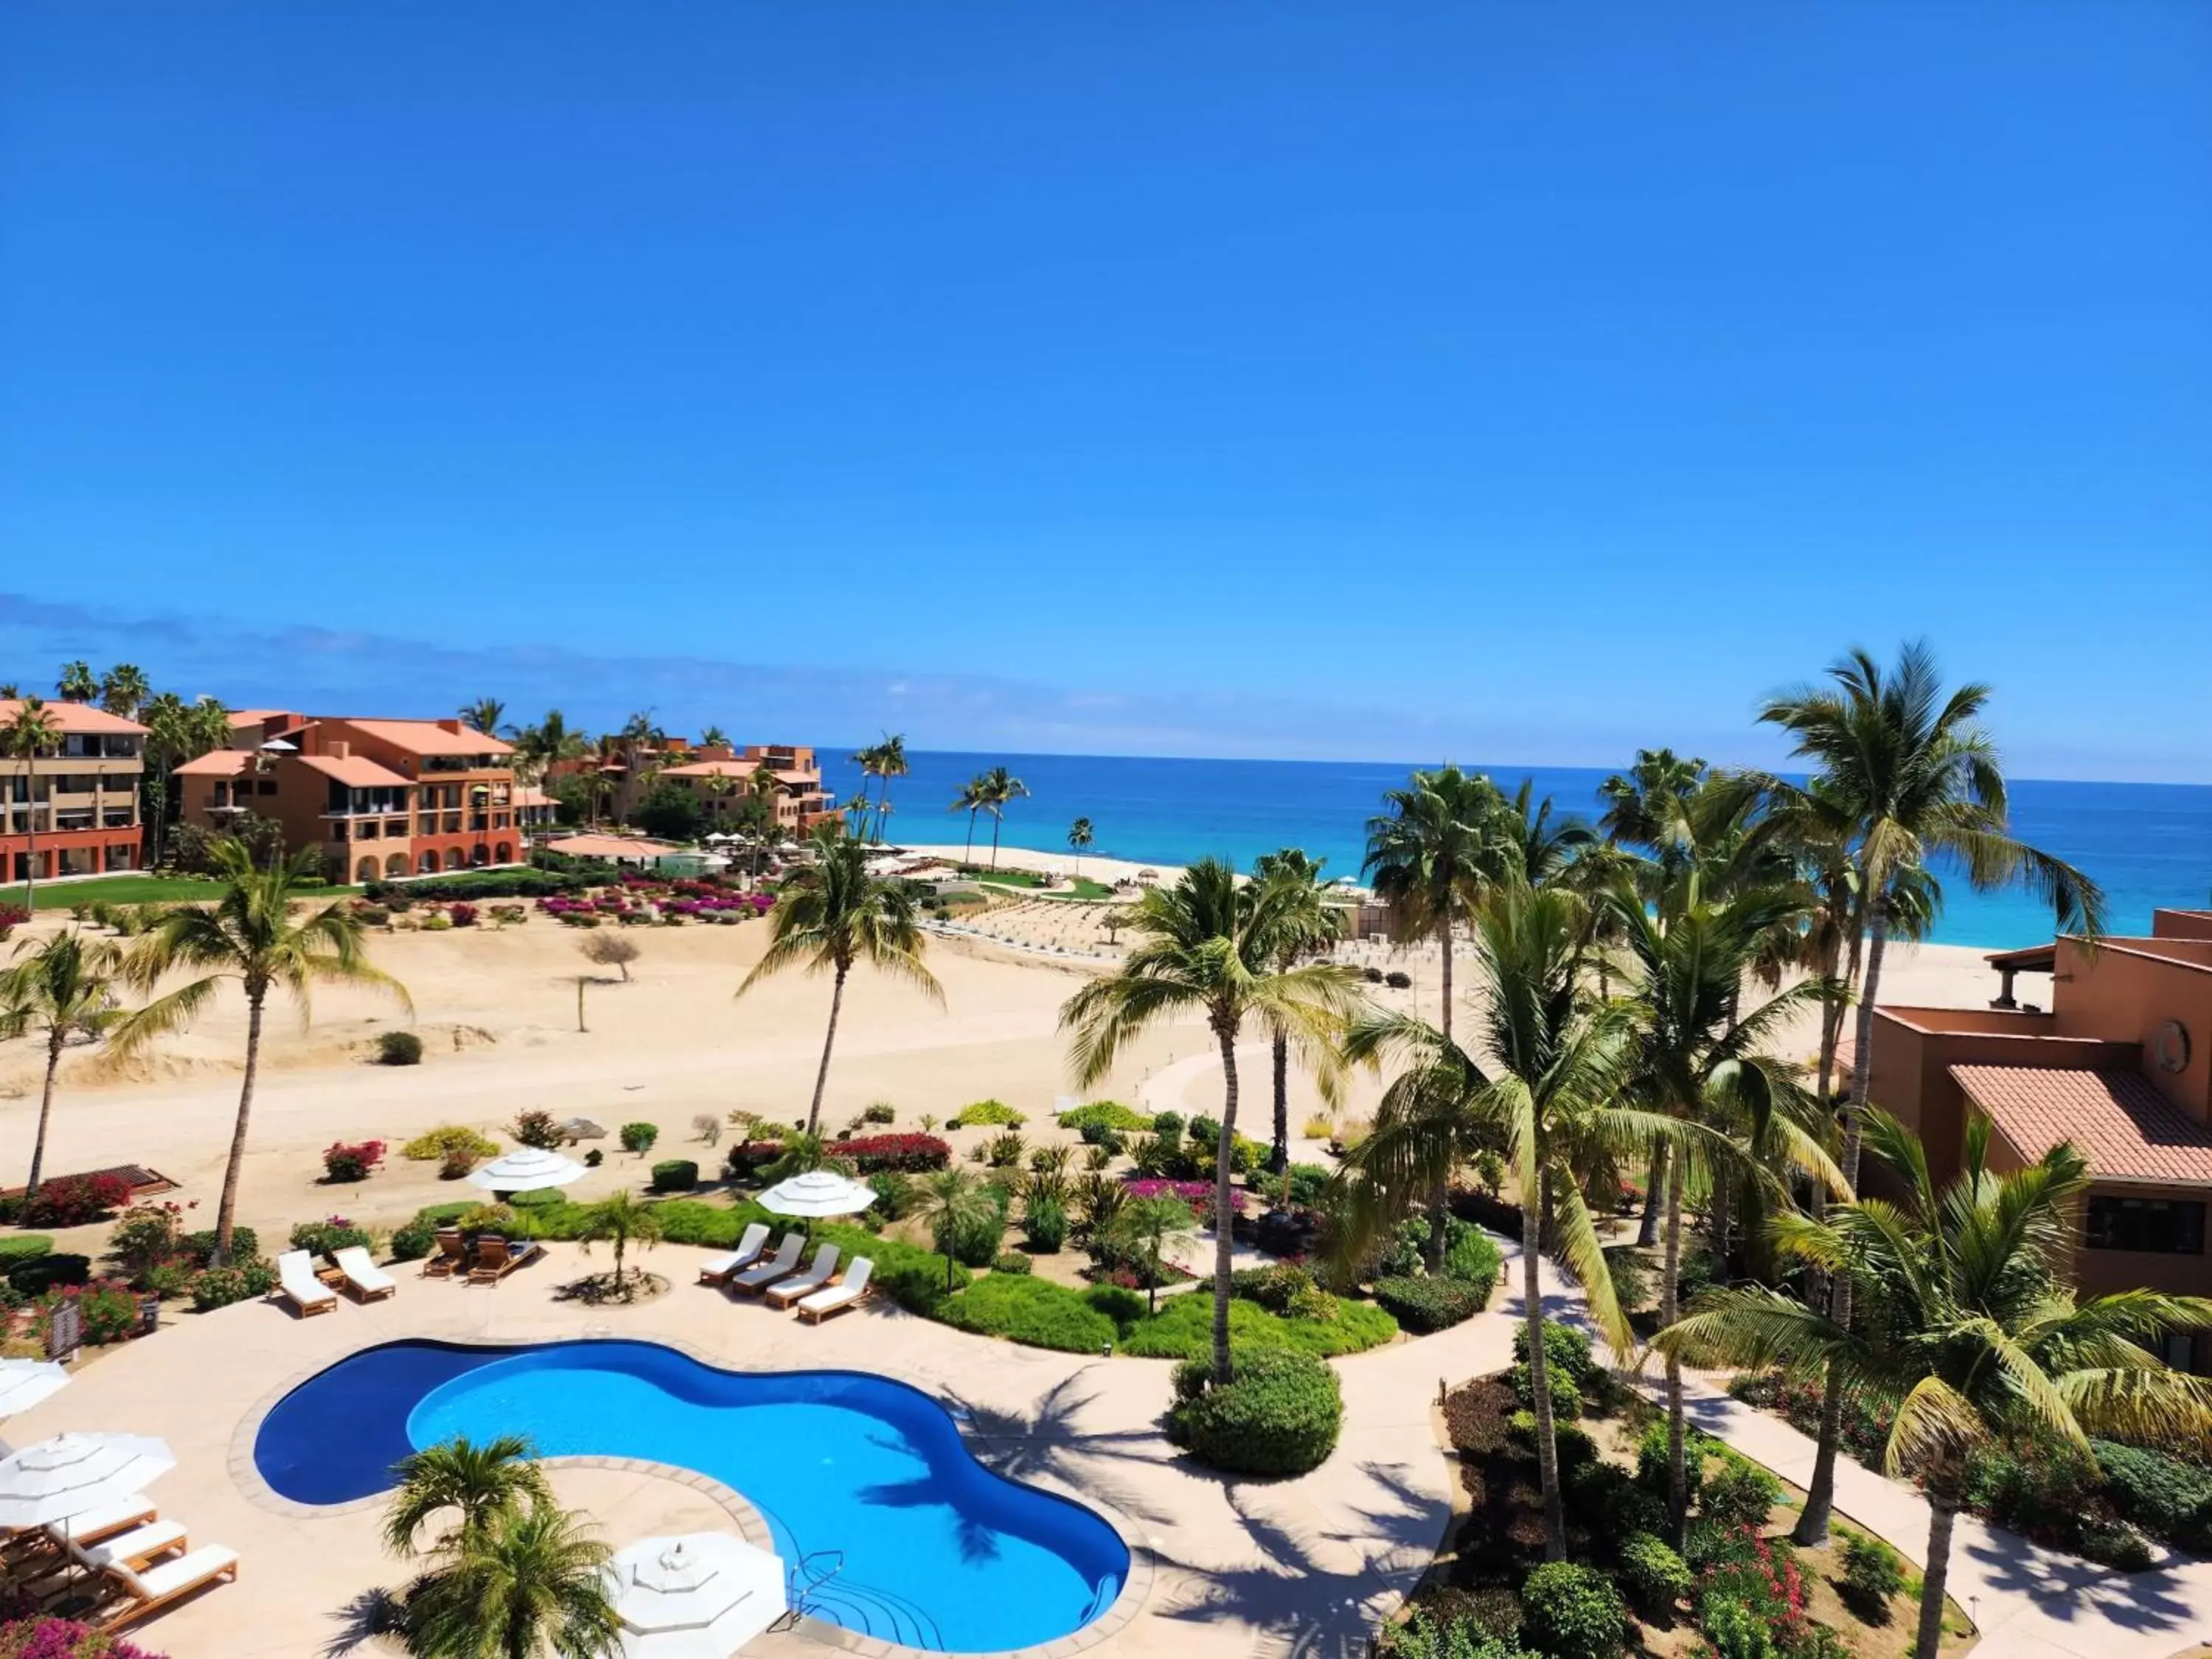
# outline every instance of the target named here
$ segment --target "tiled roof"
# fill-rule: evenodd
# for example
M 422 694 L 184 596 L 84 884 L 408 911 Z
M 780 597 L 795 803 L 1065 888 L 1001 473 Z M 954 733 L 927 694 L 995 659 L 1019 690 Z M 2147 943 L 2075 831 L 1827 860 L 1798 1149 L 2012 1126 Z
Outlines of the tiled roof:
M 513 789 L 510 804 L 516 807 L 532 807 L 554 805 L 553 799 L 541 788 L 529 785 L 518 785 Z
M 420 755 L 461 756 L 483 754 L 503 757 L 512 752 L 510 745 L 495 738 L 469 729 L 453 732 L 434 720 L 391 720 L 327 716 L 410 753 Z
M 174 769 L 176 775 L 196 777 L 231 777 L 242 774 L 255 757 L 251 751 L 225 749 L 214 750 L 181 763 Z
M 302 755 L 296 757 L 301 763 L 349 787 L 410 787 L 410 780 L 363 757 L 351 756 L 343 758 L 321 755 Z
M 2123 1069 L 2080 1070 L 1960 1064 L 1948 1067 L 1967 1096 L 2023 1156 L 2033 1160 L 2061 1141 L 2072 1141 L 2097 1175 L 2122 1179 L 2212 1185 L 2212 1131 L 2173 1105 L 2141 1073 Z
M 569 856 L 618 860 L 648 858 L 679 850 L 672 845 L 647 839 L 586 834 L 546 842 L 547 850 Z
M 147 727 L 90 704 L 53 699 L 41 700 L 43 708 L 57 729 L 66 734 L 135 735 L 145 733 Z M 25 704 L 22 699 L 0 699 L 0 723 L 12 720 Z

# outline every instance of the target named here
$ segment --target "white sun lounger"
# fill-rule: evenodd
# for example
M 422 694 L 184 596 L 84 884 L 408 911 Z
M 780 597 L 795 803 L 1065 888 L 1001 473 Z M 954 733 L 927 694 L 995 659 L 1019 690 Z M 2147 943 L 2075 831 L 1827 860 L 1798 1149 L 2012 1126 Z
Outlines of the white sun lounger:
M 92 1621 L 97 1630 L 108 1631 L 126 1626 L 218 1580 L 235 1580 L 239 1569 L 239 1558 L 234 1551 L 220 1546 L 206 1546 L 140 1573 L 120 1565 L 105 1568 L 109 1578 L 125 1592 L 124 1599 L 100 1610 Z
M 70 1542 L 97 1542 L 154 1519 L 158 1512 L 154 1500 L 143 1494 L 136 1494 L 48 1524 L 44 1529 L 50 1540 L 64 1547 Z
M 313 1273 L 308 1253 L 303 1249 L 286 1252 L 278 1258 L 278 1293 L 295 1304 L 301 1317 L 329 1311 L 336 1307 L 337 1294 L 321 1284 Z
M 735 1250 L 725 1255 L 710 1259 L 700 1266 L 699 1283 L 720 1285 L 726 1283 L 731 1275 L 756 1263 L 764 1250 L 770 1230 L 767 1224 L 753 1223 L 746 1228 Z
M 798 1265 L 805 1241 L 803 1235 L 794 1232 L 786 1234 L 780 1242 L 775 1257 L 761 1266 L 731 1276 L 726 1282 L 729 1286 L 743 1293 L 754 1293 L 788 1276 Z
M 357 1245 L 336 1250 L 332 1257 L 346 1284 L 359 1300 L 368 1302 L 395 1295 L 396 1281 L 374 1265 L 367 1249 Z
M 169 1552 L 185 1550 L 189 1545 L 187 1529 L 181 1522 L 165 1519 L 134 1528 L 100 1544 L 68 1546 L 71 1553 L 85 1567 L 99 1570 L 118 1565 L 137 1567 Z
M 827 1285 L 835 1273 L 840 1254 L 838 1247 L 825 1243 L 817 1249 L 811 1266 L 802 1274 L 787 1279 L 769 1288 L 765 1293 L 766 1301 L 772 1306 L 787 1307 L 800 1297 L 819 1290 Z
M 811 1293 L 797 1303 L 797 1310 L 801 1320 L 819 1323 L 824 1317 L 853 1306 L 866 1297 L 872 1268 L 872 1260 L 864 1257 L 854 1258 L 841 1284 Z

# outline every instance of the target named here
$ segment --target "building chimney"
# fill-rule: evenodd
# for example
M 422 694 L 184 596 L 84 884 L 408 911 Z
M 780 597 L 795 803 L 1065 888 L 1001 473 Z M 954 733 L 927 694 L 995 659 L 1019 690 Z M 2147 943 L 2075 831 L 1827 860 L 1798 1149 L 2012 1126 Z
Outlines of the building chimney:
M 462 721 L 457 718 L 447 717 L 438 720 L 435 723 L 440 728 L 450 733 L 460 735 L 464 729 Z
M 349 758 L 350 751 L 349 743 L 343 741 L 332 741 L 327 744 L 325 751 L 328 757 L 334 759 L 343 760 Z

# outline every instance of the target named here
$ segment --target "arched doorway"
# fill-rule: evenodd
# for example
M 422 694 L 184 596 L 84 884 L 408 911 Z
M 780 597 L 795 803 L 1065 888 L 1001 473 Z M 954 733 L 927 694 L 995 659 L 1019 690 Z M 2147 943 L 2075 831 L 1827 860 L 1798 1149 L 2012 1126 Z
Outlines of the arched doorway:
M 471 849 L 469 856 L 469 862 L 471 867 L 481 867 L 489 862 L 489 852 L 483 844 L 478 843 Z
M 407 858 L 404 854 L 394 854 L 386 858 L 385 870 L 387 878 L 397 878 L 404 877 L 408 873 Z
M 438 856 L 434 850 L 425 850 L 419 857 L 417 867 L 420 873 L 435 873 L 439 868 Z
M 447 872 L 461 871 L 465 866 L 465 860 L 463 854 L 459 848 L 449 848 L 445 854 L 445 867 Z
M 355 881 L 358 884 L 365 884 L 377 879 L 378 867 L 376 860 L 372 856 L 361 858 L 355 871 Z
M 512 845 L 505 841 L 497 843 L 495 851 L 496 863 L 507 864 L 514 861 Z

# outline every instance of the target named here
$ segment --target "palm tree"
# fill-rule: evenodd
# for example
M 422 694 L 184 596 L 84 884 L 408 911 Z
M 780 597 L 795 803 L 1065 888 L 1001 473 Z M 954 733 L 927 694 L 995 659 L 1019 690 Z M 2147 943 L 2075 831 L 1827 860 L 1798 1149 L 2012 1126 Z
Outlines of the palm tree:
M 517 753 L 525 770 L 535 780 L 542 781 L 550 767 L 555 763 L 581 758 L 587 746 L 582 733 L 568 726 L 561 710 L 550 708 L 539 722 L 521 731 L 516 741 Z
M 1500 820 L 1502 830 L 1514 848 L 1522 878 L 1533 885 L 1542 885 L 1558 878 L 1583 849 L 1595 844 L 1598 839 L 1588 824 L 1572 814 L 1554 819 L 1552 797 L 1534 800 L 1534 779 L 1524 778 L 1514 796 L 1506 804 Z
M 1191 1233 L 1194 1225 L 1189 1204 L 1170 1194 L 1131 1200 L 1115 1212 L 1107 1228 L 1108 1237 L 1115 1246 L 1146 1263 L 1147 1314 L 1157 1312 L 1157 1287 L 1165 1249 L 1171 1242 Z
M 8 755 L 21 763 L 27 805 L 26 910 L 35 915 L 35 882 L 40 872 L 40 859 L 38 844 L 39 811 L 33 763 L 37 757 L 58 751 L 64 736 L 55 717 L 40 698 L 25 697 L 0 729 L 0 743 Z
M 1279 932 L 1273 951 L 1276 971 L 1285 971 L 1304 957 L 1325 954 L 1339 936 L 1334 915 L 1325 902 L 1327 890 L 1321 875 L 1325 860 L 1313 860 L 1301 849 L 1287 848 L 1255 859 L 1254 880 L 1283 884 L 1285 902 L 1275 913 Z M 1272 1032 L 1273 1134 L 1269 1170 L 1279 1174 L 1287 1165 L 1289 1130 L 1288 1080 L 1290 1033 L 1279 1028 Z
M 857 839 L 866 839 L 866 821 L 869 809 L 868 791 L 869 780 L 880 775 L 880 747 L 871 745 L 860 749 L 850 757 L 850 761 L 861 771 L 862 781 L 854 800 L 847 802 L 845 810 L 853 817 L 853 833 Z
M 458 712 L 460 719 L 477 732 L 488 736 L 498 736 L 504 723 L 505 703 L 497 698 L 484 696 L 463 704 Z
M 1095 834 L 1092 821 L 1086 817 L 1079 817 L 1071 825 L 1067 836 L 1067 843 L 1075 855 L 1074 874 L 1077 880 L 1080 881 L 1080 861 L 1082 854 L 1095 844 Z
M 74 1033 L 100 1040 L 125 1016 L 116 1005 L 119 951 L 111 941 L 88 939 L 73 929 L 45 940 L 26 939 L 17 947 L 15 963 L 0 975 L 0 1036 L 15 1038 L 35 1030 L 45 1038 L 47 1051 L 41 1104 L 24 1196 L 27 1200 L 39 1191 L 58 1065 L 66 1042 Z
M 993 769 L 981 780 L 985 795 L 981 805 L 992 815 L 994 828 L 991 868 L 995 872 L 1000 844 L 1000 838 L 1005 808 L 1015 799 L 1028 798 L 1030 792 L 1020 780 L 1012 776 L 1007 769 L 1002 765 Z
M 700 741 L 702 748 L 720 747 L 725 748 L 734 748 L 726 733 L 719 725 L 710 724 L 702 728 Z
M 142 670 L 132 664 L 117 664 L 102 677 L 98 690 L 100 704 L 105 712 L 129 720 L 137 720 L 139 711 L 151 695 L 151 686 Z
M 312 1016 L 312 989 L 317 982 L 360 985 L 393 994 L 412 1012 L 404 987 L 368 961 L 366 927 L 344 899 L 308 903 L 302 915 L 293 915 L 304 883 L 322 874 L 321 854 L 308 847 L 258 869 L 244 844 L 228 836 L 211 843 L 210 856 L 224 890 L 216 901 L 171 908 L 131 948 L 124 963 L 126 980 L 141 991 L 149 991 L 172 970 L 198 972 L 200 977 L 148 1003 L 114 1027 L 113 1045 L 126 1054 L 157 1036 L 183 1028 L 210 1005 L 224 980 L 240 981 L 249 1016 L 243 1080 L 216 1219 L 216 1264 L 229 1263 L 239 1185 L 246 1147 L 265 1007 L 270 994 L 281 988 L 298 1004 L 303 1020 Z
M 1784 1215 L 1772 1224 L 1778 1250 L 1855 1287 L 1877 1317 L 1851 1324 L 1763 1286 L 1713 1291 L 1655 1340 L 1661 1349 L 1760 1368 L 1779 1365 L 1803 1377 L 1842 1376 L 1847 1389 L 1894 1411 L 1882 1454 L 1885 1474 L 1917 1477 L 1929 1499 L 1930 1520 L 1915 1659 L 1935 1659 L 1940 1638 L 1953 1533 L 1970 1457 L 2028 1435 L 2057 1436 L 2087 1455 L 2089 1433 L 2203 1441 L 2212 1430 L 2212 1381 L 2168 1370 L 2153 1352 L 2166 1331 L 2212 1328 L 2212 1299 L 2136 1290 L 2081 1300 L 2063 1279 L 2078 1229 L 2075 1213 L 2092 1184 L 2087 1161 L 2063 1142 L 2022 1169 L 2000 1172 L 1989 1165 L 1990 1124 L 1978 1117 L 1967 1127 L 1960 1172 L 1939 1191 L 1917 1137 L 1886 1112 L 1865 1111 L 1862 1138 L 1905 1189 L 1899 1202 L 1868 1199 L 1842 1202 L 1822 1218 Z
M 549 1651 L 558 1659 L 610 1659 L 621 1651 L 621 1622 L 615 1611 L 610 1547 L 589 1534 L 584 1520 L 549 1503 L 502 1514 L 483 1532 L 468 1536 L 416 1589 L 406 1609 L 406 1650 L 416 1659 L 537 1659 Z
M 966 811 L 969 819 L 963 865 L 972 865 L 973 837 L 976 814 L 989 805 L 985 775 L 978 775 L 963 786 L 959 795 L 948 808 L 948 811 Z
M 822 1055 L 805 1132 L 817 1133 L 845 984 L 852 967 L 862 961 L 918 988 L 941 1005 L 944 990 L 922 962 L 925 943 L 913 902 L 902 886 L 870 875 L 866 848 L 823 825 L 812 836 L 815 860 L 787 877 L 771 916 L 772 943 L 738 990 L 741 997 L 757 983 L 789 967 L 799 966 L 810 974 L 829 971 L 834 975 L 833 997 Z
M 577 1237 L 586 1252 L 592 1243 L 604 1240 L 612 1242 L 616 1289 L 623 1301 L 631 1300 L 635 1282 L 625 1275 L 624 1259 L 626 1249 L 633 1243 L 648 1249 L 660 1240 L 665 1231 L 658 1206 L 641 1201 L 625 1188 L 586 1207 Z
M 1225 1384 L 1233 1376 L 1229 1336 L 1232 1239 L 1231 1180 L 1239 1083 L 1235 1048 L 1246 1018 L 1257 1017 L 1288 1036 L 1323 1073 L 1337 1063 L 1334 1038 L 1358 1002 L 1358 975 L 1351 968 L 1313 962 L 1283 971 L 1276 964 L 1283 911 L 1297 901 L 1283 884 L 1260 883 L 1241 887 L 1228 864 L 1209 858 L 1190 867 L 1172 888 L 1146 890 L 1132 910 L 1127 926 L 1140 936 L 1115 974 L 1088 982 L 1061 1005 L 1060 1026 L 1074 1034 L 1073 1070 L 1085 1089 L 1102 1081 L 1125 1046 L 1140 1032 L 1190 1011 L 1203 1013 L 1218 1046 L 1224 1069 L 1224 1107 L 1217 1144 L 1215 1302 L 1212 1339 L 1214 1381 Z
M 61 665 L 56 688 L 57 695 L 62 701 L 74 702 L 89 702 L 98 696 L 100 688 L 98 680 L 86 662 L 79 659 Z
M 14 701 L 21 698 L 21 695 L 20 683 L 10 681 L 0 683 L 0 700 Z
M 1894 668 L 1887 672 L 1863 650 L 1855 650 L 1828 670 L 1833 688 L 1799 687 L 1768 701 L 1759 716 L 1794 737 L 1793 757 L 1809 763 L 1823 808 L 1839 820 L 1856 891 L 1847 934 L 1865 936 L 1864 977 L 1858 989 L 1853 1076 L 1842 1115 L 1841 1168 L 1848 1189 L 1856 1191 L 1872 1048 L 1872 1025 L 1887 945 L 1905 891 L 1921 890 L 1932 861 L 1948 857 L 1978 891 L 2023 885 L 2051 905 L 2061 931 L 2078 927 L 2093 938 L 2103 930 L 2104 894 L 2083 872 L 2014 837 L 2009 831 L 2006 783 L 1996 744 L 1979 721 L 1991 691 L 1972 682 L 1946 693 L 1933 652 L 1922 641 L 1903 646 Z M 1826 1538 L 1841 1425 L 1841 1381 L 1832 1377 L 1826 1391 L 1815 1467 L 1794 1537 L 1808 1547 Z M 1834 1282 L 1831 1314 L 1839 1326 L 1850 1325 L 1853 1281 L 1846 1275 Z M 1787 796 L 1791 786 L 1765 779 L 1771 794 Z
M 910 769 L 902 734 L 886 734 L 881 743 L 875 747 L 876 769 L 878 779 L 878 818 L 875 839 L 879 845 L 884 840 L 891 809 L 888 799 L 889 782 L 892 778 L 909 775 Z
M 996 1201 L 973 1175 L 964 1170 L 951 1168 L 931 1173 L 918 1185 L 915 1214 L 927 1225 L 935 1246 L 945 1259 L 945 1290 L 949 1295 L 954 1288 L 954 1244 L 963 1232 L 979 1227 L 997 1216 Z
M 1706 775 L 1706 763 L 1700 758 L 1679 757 L 1668 747 L 1654 750 L 1639 749 L 1629 773 L 1612 775 L 1600 785 L 1598 793 L 1605 805 L 1597 824 L 1607 841 L 1638 849 L 1661 859 L 1686 841 L 1689 805 Z
M 760 1170 L 761 1178 L 770 1185 L 797 1175 L 823 1170 L 849 1172 L 851 1164 L 836 1152 L 836 1144 L 817 1133 L 794 1130 L 783 1135 L 779 1156 Z
M 1454 930 L 1472 919 L 1487 892 L 1516 868 L 1512 841 L 1502 830 L 1507 804 L 1490 778 L 1448 766 L 1434 772 L 1414 771 L 1407 787 L 1386 793 L 1387 813 L 1370 818 L 1363 870 L 1390 907 L 1393 932 L 1403 941 L 1434 937 L 1441 951 L 1442 1031 L 1451 1034 L 1454 998 Z
M 454 1525 L 433 1541 L 432 1549 L 453 1548 L 461 1540 L 486 1533 L 500 1517 L 552 1501 L 551 1491 L 531 1441 L 522 1436 L 503 1435 L 477 1444 L 462 1436 L 411 1454 L 393 1467 L 396 1486 L 386 1518 L 384 1538 L 387 1549 L 404 1557 L 422 1553 L 417 1535 L 433 1518 L 449 1510 L 458 1514 Z

